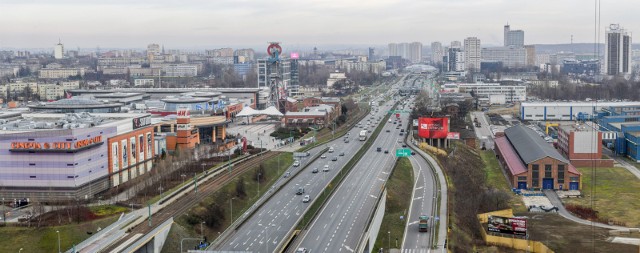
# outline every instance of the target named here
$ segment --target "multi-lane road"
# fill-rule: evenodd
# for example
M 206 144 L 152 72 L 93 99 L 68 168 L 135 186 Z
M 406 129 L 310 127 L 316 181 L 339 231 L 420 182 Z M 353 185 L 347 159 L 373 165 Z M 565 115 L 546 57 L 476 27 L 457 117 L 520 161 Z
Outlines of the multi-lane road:
M 401 127 L 389 122 L 381 122 L 386 125 L 380 134 L 368 151 L 356 165 L 327 202 L 307 230 L 302 232 L 302 237 L 293 248 L 304 248 L 313 249 L 313 252 L 353 252 L 361 241 L 363 233 L 368 224 L 371 213 L 395 162 L 395 149 L 401 147 L 403 137 L 399 135 Z M 409 117 L 404 113 L 401 117 L 402 124 L 406 126 Z M 376 151 L 379 146 L 381 151 Z
M 415 177 L 415 181 L 409 213 L 407 216 L 407 223 L 402 244 L 402 252 L 407 252 L 426 253 L 431 247 L 431 238 L 433 233 L 435 216 L 434 209 L 435 193 L 437 191 L 432 170 L 426 160 L 420 156 L 416 155 L 409 158 L 413 167 Z M 430 217 L 429 222 L 429 228 L 427 232 L 419 232 L 418 225 L 418 217 L 422 215 L 426 215 Z
M 264 252 L 272 252 L 295 226 L 320 193 L 324 195 L 323 191 L 327 185 L 362 146 L 364 142 L 358 140 L 358 134 L 364 128 L 353 128 L 346 137 L 350 141 L 346 144 L 343 137 L 328 143 L 327 145 L 315 148 L 310 151 L 311 155 L 317 154 L 328 146 L 335 148 L 333 153 L 325 153 L 326 158 L 319 158 L 307 166 L 291 167 L 291 179 L 280 179 L 280 183 L 285 185 L 277 192 L 254 214 L 227 238 L 217 245 L 216 250 Z M 391 102 L 386 105 L 378 108 L 378 112 L 368 116 L 359 123 L 365 127 L 371 118 L 377 119 L 382 118 L 390 107 Z M 300 195 L 294 194 L 300 186 L 304 188 L 305 193 Z M 312 200 L 308 203 L 303 203 L 302 198 L 308 194 Z M 377 125 L 371 122 L 367 128 L 373 131 Z M 329 168 L 328 172 L 323 171 L 326 164 Z M 319 169 L 317 173 L 312 172 L 314 168 Z M 335 156 L 338 161 L 332 161 Z M 339 155 L 344 152 L 344 156 Z M 298 174 L 294 173 L 300 170 Z

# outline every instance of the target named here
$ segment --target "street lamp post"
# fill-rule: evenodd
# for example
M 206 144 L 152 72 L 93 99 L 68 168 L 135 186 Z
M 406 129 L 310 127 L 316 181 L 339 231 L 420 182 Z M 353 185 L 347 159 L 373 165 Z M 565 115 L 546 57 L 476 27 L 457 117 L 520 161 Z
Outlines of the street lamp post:
M 201 164 L 202 168 L 202 174 L 205 175 L 205 169 L 206 163 L 203 163 Z
M 182 183 L 183 185 L 186 177 L 186 175 L 185 174 L 181 174 L 182 179 Z
M 259 197 L 260 194 L 259 188 L 260 186 L 260 181 L 261 173 L 259 173 L 261 172 L 257 173 L 257 193 Z
M 61 253 L 60 241 L 60 237 L 59 230 L 56 230 L 58 242 L 58 253 Z
M 390 231 L 388 231 L 388 252 L 390 252 Z

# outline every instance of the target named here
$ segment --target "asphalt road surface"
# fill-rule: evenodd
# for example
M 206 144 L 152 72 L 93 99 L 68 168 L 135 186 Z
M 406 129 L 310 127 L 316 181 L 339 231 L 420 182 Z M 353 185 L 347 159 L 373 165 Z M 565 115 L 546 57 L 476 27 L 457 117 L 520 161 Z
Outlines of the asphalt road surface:
M 426 253 L 431 246 L 431 236 L 433 232 L 434 216 L 434 197 L 436 197 L 436 192 L 433 172 L 425 159 L 418 155 L 416 155 L 409 158 L 413 167 L 414 175 L 416 175 L 413 195 L 409 213 L 407 217 L 407 223 L 402 244 L 402 252 L 422 252 Z M 425 215 L 429 216 L 429 230 L 426 232 L 419 232 L 418 227 L 418 216 Z
M 396 124 L 382 122 L 386 125 L 374 143 L 333 194 L 312 223 L 308 230 L 303 232 L 301 241 L 294 248 L 305 247 L 315 253 L 322 252 L 336 253 L 341 252 L 353 252 L 358 245 L 369 221 L 369 217 L 388 177 L 395 161 L 395 149 L 401 148 L 403 136 L 399 136 L 400 131 Z M 408 123 L 408 114 L 401 114 L 403 129 Z M 389 150 L 388 154 L 384 154 L 383 150 Z M 376 151 L 377 147 L 381 148 L 381 152 Z M 386 132 L 387 128 L 391 132 Z
M 326 159 L 319 158 L 288 181 L 283 179 L 281 183 L 285 183 L 284 187 L 276 193 L 250 218 L 232 234 L 220 244 L 217 250 L 263 252 L 271 252 L 297 223 L 310 206 L 312 201 L 320 194 L 322 194 L 326 186 L 362 146 L 364 142 L 358 140 L 358 135 L 362 128 L 352 128 L 348 134 L 349 143 L 344 143 L 344 138 L 340 138 L 320 147 L 315 148 L 310 151 L 312 156 L 327 146 L 333 147 L 335 151 L 331 153 L 326 152 Z M 378 117 L 382 118 L 390 107 L 381 106 L 378 113 L 368 115 L 361 123 L 366 126 L 368 119 L 373 116 L 377 121 Z M 300 195 L 294 194 L 299 187 L 304 187 L 305 193 Z M 303 203 L 302 198 L 308 194 L 312 200 L 308 203 Z M 303 169 L 301 167 L 290 167 L 291 175 L 295 175 L 293 170 Z M 367 128 L 373 131 L 378 124 L 370 124 Z M 329 172 L 322 171 L 325 165 L 329 166 Z M 319 169 L 318 173 L 311 173 L 314 168 Z M 333 157 L 337 157 L 337 161 L 332 161 Z M 344 156 L 338 155 L 344 152 Z

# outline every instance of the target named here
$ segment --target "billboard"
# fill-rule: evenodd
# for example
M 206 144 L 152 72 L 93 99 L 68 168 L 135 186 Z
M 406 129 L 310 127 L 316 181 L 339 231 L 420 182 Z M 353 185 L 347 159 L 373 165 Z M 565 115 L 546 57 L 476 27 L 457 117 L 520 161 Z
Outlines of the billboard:
M 290 58 L 293 59 L 299 59 L 299 53 L 295 52 L 293 52 L 290 54 Z
M 151 133 L 147 133 L 146 135 L 147 141 L 147 148 L 146 159 L 151 159 L 152 155 L 152 142 Z
M 447 133 L 447 139 L 452 139 L 459 140 L 460 138 L 460 133 L 458 132 L 451 132 Z
M 129 166 L 128 159 L 128 152 L 127 145 L 127 141 L 126 139 L 121 141 L 122 152 L 121 153 L 122 167 L 120 168 L 124 169 L 128 167 Z
M 511 235 L 517 235 L 526 236 L 526 218 L 516 218 L 514 217 L 510 218 L 498 216 L 488 216 L 488 231 L 493 232 L 501 233 Z
M 133 121 L 133 128 L 134 130 L 137 129 L 151 125 L 151 116 L 149 115 L 147 116 L 146 116 L 138 118 L 134 118 Z
M 417 127 L 418 125 L 418 119 L 413 119 L 412 123 L 413 127 Z
M 448 131 L 449 129 L 448 125 L 449 119 L 447 118 L 426 118 L 420 117 L 418 120 L 418 135 L 423 138 L 440 139 L 447 138 Z
M 138 142 L 139 150 L 138 159 L 140 162 L 144 160 L 145 160 L 144 151 L 145 146 L 144 135 L 140 134 L 138 137 Z
M 116 172 L 119 171 L 119 149 L 118 142 L 116 141 L 112 143 L 111 152 L 112 158 L 111 156 L 112 164 L 112 172 Z

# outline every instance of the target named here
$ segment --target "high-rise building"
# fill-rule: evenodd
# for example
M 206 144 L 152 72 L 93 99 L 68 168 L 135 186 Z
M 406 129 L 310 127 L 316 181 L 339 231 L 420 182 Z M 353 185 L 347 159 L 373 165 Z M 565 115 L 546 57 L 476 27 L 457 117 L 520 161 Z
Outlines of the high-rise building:
M 460 72 L 465 70 L 465 61 L 464 63 L 465 56 L 465 52 L 463 52 L 461 48 L 449 48 L 448 51 L 447 63 L 446 70 L 449 71 L 453 71 Z
M 398 55 L 402 57 L 404 59 L 409 59 L 409 44 L 407 43 L 398 43 Z
M 508 24 L 504 26 L 504 46 L 507 47 L 509 46 L 522 47 L 524 46 L 524 31 L 522 30 L 511 30 L 509 25 Z
M 524 46 L 526 53 L 526 62 L 527 66 L 535 66 L 536 64 L 536 59 L 537 59 L 535 46 L 533 45 L 526 45 Z
M 444 51 L 441 43 L 439 42 L 432 42 L 431 45 L 431 62 L 434 64 L 438 65 L 443 62 Z
M 63 44 L 59 41 L 59 43 L 55 45 L 54 50 L 54 58 L 57 59 L 62 59 L 64 56 L 64 48 Z
M 394 43 L 389 43 L 388 46 L 389 54 L 387 55 L 392 56 L 401 56 L 398 53 L 398 44 Z
M 417 63 L 421 62 L 422 58 L 422 43 L 418 42 L 412 42 L 409 46 L 409 55 L 408 59 L 413 63 Z
M 148 58 L 149 62 L 152 62 L 155 56 L 159 56 L 161 53 L 161 49 L 160 45 L 156 44 L 149 44 L 147 47 L 147 60 Z
M 450 48 L 462 48 L 462 43 L 459 41 L 452 41 L 450 44 Z
M 369 47 L 368 50 L 368 61 L 371 62 L 375 60 L 374 58 L 375 56 L 374 49 L 373 47 Z
M 606 29 L 605 48 L 605 62 L 604 69 L 606 74 L 608 75 L 627 74 L 631 72 L 631 59 L 630 55 L 631 51 L 631 36 L 618 24 L 612 24 Z
M 511 46 L 507 47 L 502 47 L 482 48 L 481 53 L 483 63 L 484 62 L 502 62 L 503 66 L 509 68 L 520 68 L 526 66 L 526 50 L 522 47 L 518 47 Z
M 465 68 L 470 71 L 480 71 L 481 53 L 481 40 L 476 37 L 467 37 L 464 41 Z

